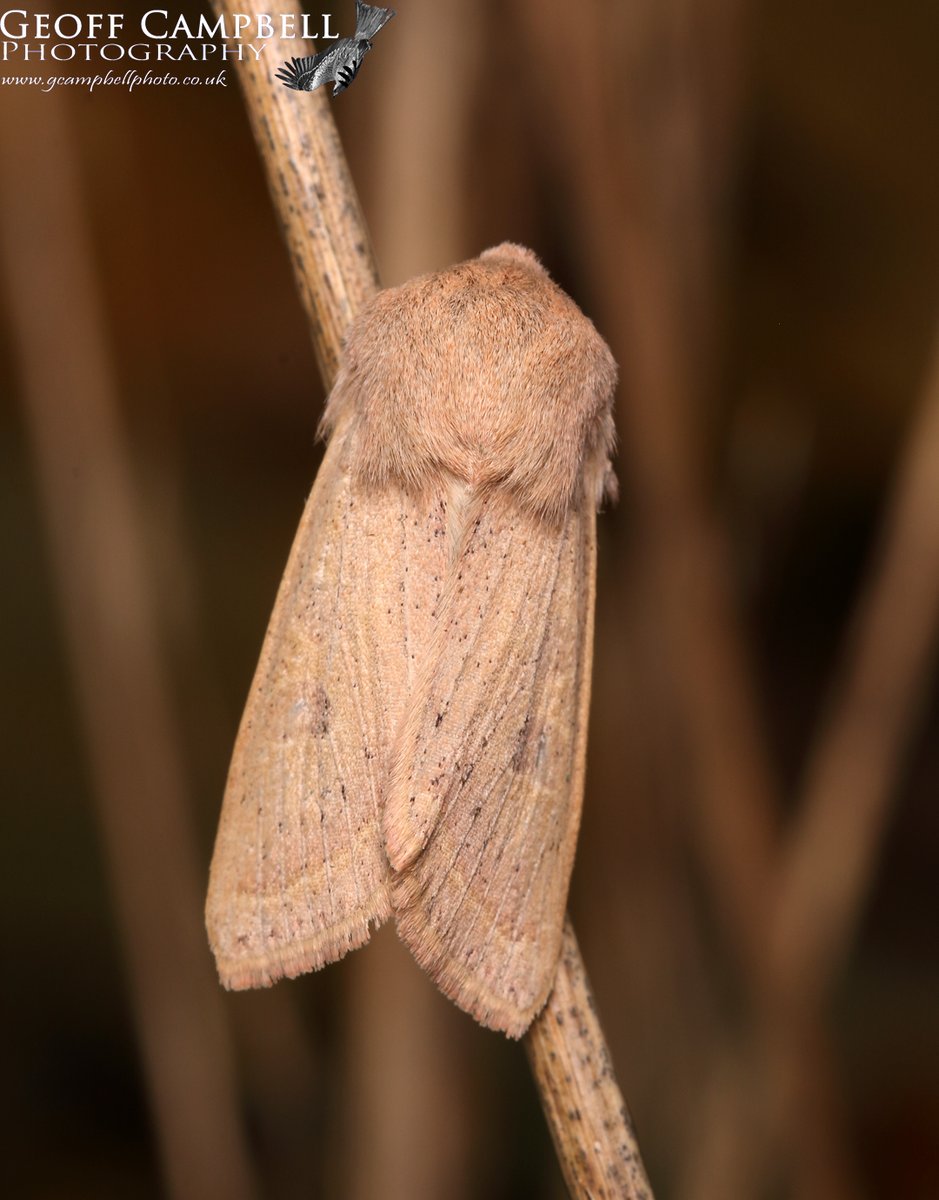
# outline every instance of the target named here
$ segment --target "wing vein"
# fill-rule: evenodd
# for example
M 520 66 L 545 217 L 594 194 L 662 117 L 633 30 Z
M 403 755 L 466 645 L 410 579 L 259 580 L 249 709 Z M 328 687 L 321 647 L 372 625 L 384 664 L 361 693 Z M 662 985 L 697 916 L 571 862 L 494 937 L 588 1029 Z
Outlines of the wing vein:
M 532 804 L 521 804 L 510 836 L 503 841 L 502 847 L 497 853 L 494 868 L 503 859 L 506 844 L 516 844 L 518 836 L 524 837 L 530 825 L 536 806 Z M 539 626 L 542 631 L 535 660 L 534 678 L 536 682 L 544 662 L 544 647 L 547 641 L 550 623 L 544 619 Z M 481 956 L 487 952 L 509 893 L 505 888 L 503 894 L 493 918 L 481 952 Z M 555 569 L 544 612 L 551 613 L 556 593 L 562 555 L 558 554 Z M 489 835 L 493 833 L 501 818 L 509 795 L 514 793 L 510 783 L 496 817 L 490 826 Z M 485 900 L 490 893 L 495 881 L 496 871 L 492 869 L 486 884 L 483 902 L 478 906 L 480 912 L 486 911 Z M 524 911 L 531 890 L 532 879 L 519 910 Z M 455 950 L 455 954 L 461 951 L 467 939 L 465 934 L 463 939 Z M 513 928 L 513 942 L 517 937 L 518 922 Z M 542 694 L 535 688 L 531 689 L 536 694 Z M 482 859 L 481 854 L 477 871 Z

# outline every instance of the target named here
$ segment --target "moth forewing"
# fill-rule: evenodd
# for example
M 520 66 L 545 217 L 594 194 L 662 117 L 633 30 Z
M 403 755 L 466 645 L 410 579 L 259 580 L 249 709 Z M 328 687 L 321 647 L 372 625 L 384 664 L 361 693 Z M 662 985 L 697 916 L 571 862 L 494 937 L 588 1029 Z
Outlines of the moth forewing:
M 546 1000 L 556 970 L 563 917 L 581 811 L 590 669 L 595 550 L 593 504 L 582 504 L 557 523 L 530 516 L 507 494 L 494 494 L 470 514 L 470 532 L 445 592 L 431 652 L 433 663 L 413 701 L 394 754 L 394 766 L 383 818 L 391 865 L 406 867 L 392 885 L 399 935 L 444 992 L 483 1024 L 519 1037 Z
M 389 916 L 388 865 L 382 845 L 380 805 L 392 734 L 413 675 L 417 640 L 425 640 L 443 560 L 441 515 L 417 504 L 399 490 L 382 495 L 359 486 L 349 473 L 347 459 L 356 435 L 354 421 L 334 433 L 302 518 L 276 602 L 234 750 L 210 874 L 206 923 L 222 981 L 232 988 L 259 986 L 320 967 L 368 940 L 369 928 Z

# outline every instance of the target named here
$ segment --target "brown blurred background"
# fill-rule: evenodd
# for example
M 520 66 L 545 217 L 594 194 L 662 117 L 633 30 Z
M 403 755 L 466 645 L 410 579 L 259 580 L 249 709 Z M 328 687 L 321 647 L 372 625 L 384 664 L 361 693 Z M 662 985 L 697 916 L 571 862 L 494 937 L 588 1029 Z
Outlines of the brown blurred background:
M 402 0 L 353 87 L 333 103 L 387 285 L 509 239 L 528 243 L 608 338 L 619 361 L 620 505 L 602 516 L 596 657 L 585 817 L 570 903 L 615 1063 L 659 1198 L 931 1198 L 939 1195 L 939 966 L 936 955 L 939 691 L 932 666 L 939 585 L 939 7 L 926 3 L 546 0 Z M 475 1026 L 435 994 L 386 930 L 343 964 L 259 995 L 221 995 L 201 931 L 202 892 L 232 740 L 285 557 L 321 452 L 313 437 L 323 400 L 311 346 L 232 70 L 227 88 L 41 93 L 0 89 L 2 521 L 8 571 L 1 598 L 6 685 L 2 928 L 6 1195 L 19 1197 L 556 1198 L 564 1192 L 520 1048 Z M 326 7 L 346 34 L 352 2 Z

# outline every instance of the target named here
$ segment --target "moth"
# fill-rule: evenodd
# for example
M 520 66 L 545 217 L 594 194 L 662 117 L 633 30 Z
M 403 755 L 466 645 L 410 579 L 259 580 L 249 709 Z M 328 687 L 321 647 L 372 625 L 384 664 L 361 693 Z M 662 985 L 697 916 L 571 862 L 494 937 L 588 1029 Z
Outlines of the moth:
M 334 82 L 333 96 L 338 95 L 352 83 L 366 55 L 372 48 L 371 40 L 377 33 L 395 14 L 394 10 L 369 5 L 356 0 L 356 31 L 354 37 L 342 39 L 328 50 L 314 56 L 289 59 L 274 75 L 290 89 L 309 92 L 328 82 Z
M 399 936 L 444 993 L 483 1024 L 519 1038 L 548 998 L 556 968 L 583 795 L 595 588 L 595 511 L 615 487 L 612 471 L 614 360 L 594 326 L 553 282 L 530 251 L 507 242 L 465 263 L 379 293 L 352 323 L 322 424 L 329 443 L 291 551 L 236 742 L 210 872 L 206 923 L 222 982 L 232 989 L 255 987 L 320 968 L 366 942 L 371 928 L 394 916 Z

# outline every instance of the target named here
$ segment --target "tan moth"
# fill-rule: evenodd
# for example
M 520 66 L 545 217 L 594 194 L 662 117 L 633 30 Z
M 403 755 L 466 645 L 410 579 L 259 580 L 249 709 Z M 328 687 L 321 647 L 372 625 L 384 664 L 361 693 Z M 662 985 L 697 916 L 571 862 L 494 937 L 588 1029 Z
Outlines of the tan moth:
M 367 941 L 370 929 L 393 915 L 401 938 L 446 995 L 485 1025 L 520 1037 L 548 997 L 556 968 L 582 802 L 592 647 L 597 507 L 611 486 L 613 360 L 602 337 L 527 250 L 505 243 L 468 262 L 379 293 L 352 324 L 324 420 L 328 447 L 289 557 L 236 743 L 210 873 L 206 923 L 222 982 L 232 988 L 256 987 L 321 967 Z

